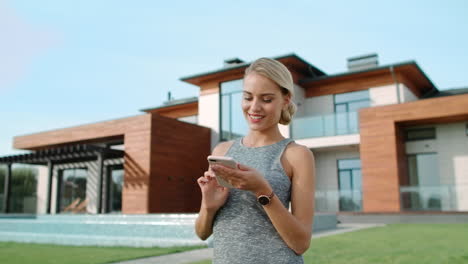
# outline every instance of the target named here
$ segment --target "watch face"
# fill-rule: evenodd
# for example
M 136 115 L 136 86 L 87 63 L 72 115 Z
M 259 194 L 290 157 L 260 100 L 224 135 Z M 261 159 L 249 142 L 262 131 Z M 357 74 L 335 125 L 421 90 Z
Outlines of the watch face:
M 258 201 L 261 205 L 265 205 L 269 204 L 270 200 L 267 196 L 263 195 L 258 197 Z

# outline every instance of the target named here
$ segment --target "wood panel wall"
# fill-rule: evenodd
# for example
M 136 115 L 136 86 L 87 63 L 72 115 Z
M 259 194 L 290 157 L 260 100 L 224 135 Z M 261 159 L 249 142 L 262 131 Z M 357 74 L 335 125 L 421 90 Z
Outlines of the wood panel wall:
M 463 121 L 468 121 L 468 94 L 463 95 L 427 99 L 403 104 L 368 108 L 360 110 L 360 135 L 361 139 L 360 148 L 363 178 L 363 212 L 397 212 L 401 211 L 399 187 L 406 184 L 407 174 L 406 155 L 404 149 L 403 129 L 407 126 L 417 124 L 424 124 L 445 123 Z
M 17 148 L 28 149 L 32 150 L 67 144 L 98 142 L 103 142 L 108 139 L 123 138 L 125 148 L 124 165 L 125 175 L 122 202 L 122 212 L 126 214 L 139 214 L 169 212 L 195 212 L 199 210 L 201 195 L 196 180 L 207 168 L 206 158 L 210 151 L 210 129 L 154 114 L 147 114 L 133 117 L 85 125 L 16 137 L 13 144 Z
M 104 142 L 109 139 L 122 138 L 124 139 L 125 154 L 124 159 L 124 167 L 125 175 L 122 202 L 122 212 L 140 214 L 148 213 L 148 201 L 150 166 L 151 119 L 151 115 L 147 114 L 132 117 L 78 126 L 23 136 L 14 137 L 14 148 L 27 149 L 31 150 L 68 144 L 98 142 Z
M 151 162 L 151 173 L 149 198 L 150 206 L 150 212 L 166 213 L 177 212 L 198 212 L 201 200 L 201 194 L 196 180 L 205 172 L 208 166 L 206 158 L 210 153 L 211 129 L 179 121 L 169 118 L 157 115 L 153 115 L 152 121 Z

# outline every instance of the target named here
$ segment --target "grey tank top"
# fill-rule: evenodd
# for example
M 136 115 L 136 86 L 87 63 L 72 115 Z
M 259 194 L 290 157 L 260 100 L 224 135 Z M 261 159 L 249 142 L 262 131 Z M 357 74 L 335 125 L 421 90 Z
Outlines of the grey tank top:
M 279 235 L 263 208 L 257 201 L 253 192 L 236 189 L 231 189 L 226 203 L 218 211 L 213 224 L 213 243 L 214 251 L 213 264 L 260 264 L 264 263 L 272 264 L 303 263 L 303 258 L 289 248 Z M 285 139 L 271 145 L 253 148 L 244 146 L 240 138 L 235 140 L 226 155 L 233 158 L 240 163 L 256 169 L 263 174 L 272 187 L 275 194 L 287 209 L 289 206 L 291 190 L 291 182 L 284 170 L 281 163 L 281 156 L 288 144 L 292 142 L 292 139 Z

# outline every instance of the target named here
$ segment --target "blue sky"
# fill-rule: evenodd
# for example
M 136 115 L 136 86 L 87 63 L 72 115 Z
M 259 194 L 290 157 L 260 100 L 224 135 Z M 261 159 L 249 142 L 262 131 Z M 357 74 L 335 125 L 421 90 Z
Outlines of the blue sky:
M 161 105 L 170 90 L 176 99 L 199 94 L 197 87 L 181 82 L 178 78 L 221 68 L 224 59 L 235 57 L 250 61 L 263 56 L 271 57 L 291 53 L 296 54 L 329 74 L 346 71 L 346 58 L 371 53 L 378 53 L 380 65 L 415 60 L 439 89 L 468 87 L 468 2 L 463 0 L 433 1 L 359 1 L 196 1 L 48 0 L 35 1 L 25 0 L 0 0 L 0 155 L 20 153 L 11 147 L 14 136 L 137 115 L 140 109 Z

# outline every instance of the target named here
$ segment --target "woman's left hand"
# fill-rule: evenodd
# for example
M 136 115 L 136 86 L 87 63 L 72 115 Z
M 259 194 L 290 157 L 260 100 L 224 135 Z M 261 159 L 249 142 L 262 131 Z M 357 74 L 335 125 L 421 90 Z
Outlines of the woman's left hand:
M 272 189 L 268 182 L 262 174 L 255 169 L 242 164 L 238 164 L 238 169 L 233 169 L 225 166 L 217 165 L 211 166 L 211 168 L 215 173 L 218 177 L 218 175 L 227 181 L 236 188 L 253 192 L 257 195 L 262 194 L 270 194 Z

